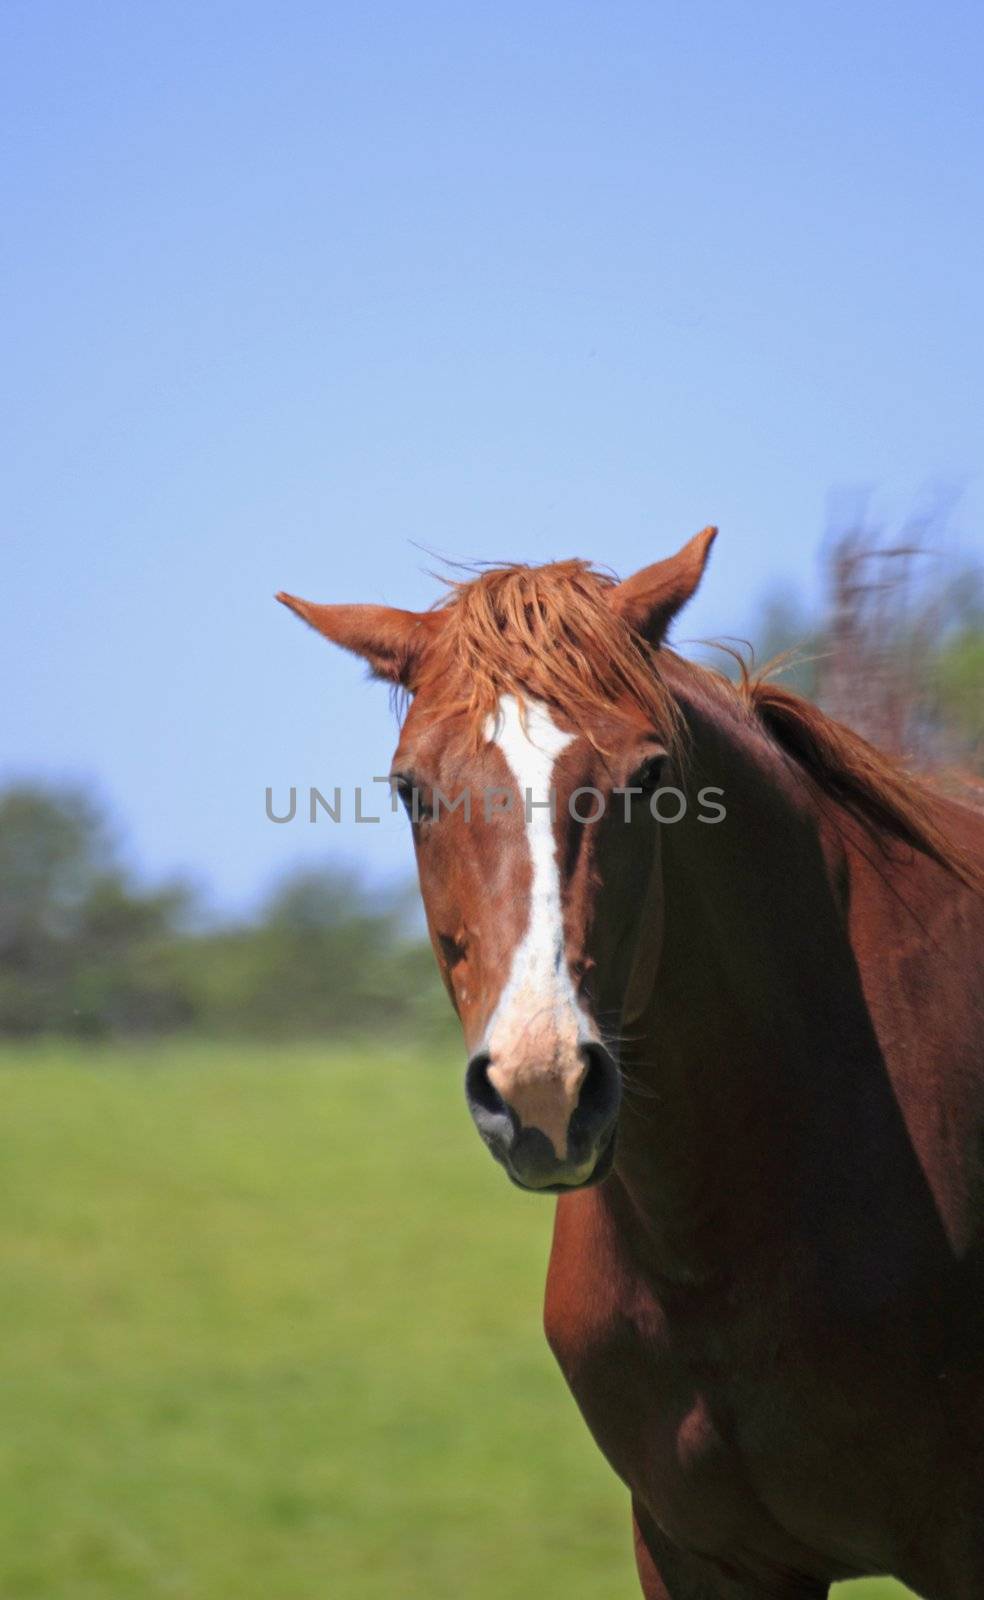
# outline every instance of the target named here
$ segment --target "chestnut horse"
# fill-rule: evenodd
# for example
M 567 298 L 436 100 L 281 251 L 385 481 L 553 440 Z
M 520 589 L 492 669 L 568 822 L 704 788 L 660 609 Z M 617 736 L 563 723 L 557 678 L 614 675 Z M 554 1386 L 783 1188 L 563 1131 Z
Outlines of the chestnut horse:
M 709 528 L 676 555 L 618 583 L 579 561 L 481 571 L 423 615 L 379 606 L 323 606 L 279 596 L 308 623 L 410 695 L 392 775 L 409 812 L 434 953 L 466 1037 L 468 1100 L 481 1137 L 517 1185 L 560 1194 L 547 1286 L 546 1335 L 598 1446 L 631 1492 L 638 1568 L 646 1600 L 809 1600 L 847 1576 L 893 1573 L 929 1600 L 981 1600 L 984 1583 L 984 822 L 919 785 L 864 741 L 791 692 L 759 679 L 737 686 L 665 648 L 666 629 L 698 585 L 715 531 Z

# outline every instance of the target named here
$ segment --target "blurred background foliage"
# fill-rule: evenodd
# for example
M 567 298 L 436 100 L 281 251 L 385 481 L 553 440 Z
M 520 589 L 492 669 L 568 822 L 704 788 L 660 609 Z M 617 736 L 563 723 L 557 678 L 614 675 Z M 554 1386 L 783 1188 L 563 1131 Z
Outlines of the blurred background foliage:
M 277 885 L 253 918 L 210 926 L 193 891 L 179 882 L 148 890 L 123 864 L 103 810 L 83 791 L 22 783 L 0 792 L 0 1036 L 20 1039 L 47 1032 L 92 1040 L 188 1033 L 266 1038 L 404 1034 L 425 1040 L 448 1031 L 447 1006 L 429 949 L 412 927 L 406 892 L 371 892 L 356 875 L 328 867 L 291 874 Z
M 822 601 L 814 614 L 794 594 L 780 590 L 767 596 L 760 609 L 753 645 L 758 663 L 774 661 L 787 682 L 911 767 L 940 782 L 965 788 L 972 799 L 984 774 L 984 572 L 979 562 L 962 557 L 948 547 L 945 503 L 913 517 L 901 528 L 889 531 L 872 524 L 862 511 L 847 525 L 830 530 L 821 553 Z

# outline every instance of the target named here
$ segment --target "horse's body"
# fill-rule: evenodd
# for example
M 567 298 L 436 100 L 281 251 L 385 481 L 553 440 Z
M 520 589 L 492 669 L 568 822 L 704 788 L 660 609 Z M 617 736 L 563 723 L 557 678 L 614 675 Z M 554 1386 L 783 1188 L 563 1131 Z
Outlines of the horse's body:
M 733 828 L 683 823 L 663 831 L 662 956 L 635 996 L 621 1057 L 627 1084 L 615 1169 L 606 1184 L 559 1200 L 545 1314 L 548 1338 L 597 1441 L 634 1496 L 640 1573 L 646 1598 L 823 1594 L 832 1578 L 890 1571 L 930 1598 L 984 1596 L 984 1077 L 979 1019 L 984 998 L 984 901 L 921 854 L 897 847 L 885 858 L 849 818 L 808 797 L 767 741 L 692 702 L 686 706 L 695 755 L 725 786 Z M 984 851 L 984 823 L 940 801 L 967 846 Z
M 651 658 L 662 700 L 636 679 L 633 655 L 613 686 L 589 647 L 609 626 L 594 611 L 568 623 L 553 668 L 583 667 L 590 722 L 559 691 L 537 761 L 562 794 L 650 770 L 653 728 L 668 704 L 686 732 L 681 785 L 723 788 L 728 818 L 710 827 L 693 806 L 676 826 L 575 828 L 565 821 L 497 822 L 434 816 L 433 795 L 454 776 L 522 786 L 522 735 L 500 713 L 471 755 L 453 733 L 465 712 L 446 698 L 450 656 L 440 657 L 441 611 L 417 618 L 372 608 L 316 608 L 293 602 L 308 620 L 417 692 L 397 758 L 432 800 L 414 832 L 434 945 L 472 1053 L 468 1088 L 479 1131 L 518 1183 L 561 1190 L 545 1305 L 547 1336 L 597 1443 L 632 1493 L 639 1571 L 646 1600 L 743 1600 L 824 1596 L 831 1581 L 855 1574 L 893 1572 L 930 1600 L 969 1600 L 984 1595 L 984 1017 L 984 821 L 950 802 L 920 794 L 863 744 L 793 697 L 761 686 L 744 697 L 660 648 Z M 601 597 L 652 646 L 699 579 L 709 538 Z M 493 628 L 555 625 L 546 580 L 525 585 L 521 606 L 504 578 Z M 549 706 L 540 662 L 510 667 L 489 628 L 489 681 L 501 696 L 524 691 Z M 447 633 L 467 675 L 475 612 L 471 632 Z M 624 1093 L 614 1099 L 609 1054 L 617 1056 Z

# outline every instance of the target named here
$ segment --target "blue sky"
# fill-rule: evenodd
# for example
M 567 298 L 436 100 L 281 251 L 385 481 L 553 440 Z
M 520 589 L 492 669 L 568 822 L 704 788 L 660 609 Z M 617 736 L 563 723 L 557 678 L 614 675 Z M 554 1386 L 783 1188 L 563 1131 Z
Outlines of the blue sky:
M 189 870 L 225 905 L 240 905 L 292 861 L 359 860 L 373 877 L 411 869 L 409 842 L 398 818 L 371 828 L 267 824 L 264 786 L 351 784 L 386 769 L 394 736 L 386 693 L 271 602 L 281 586 L 313 598 L 425 605 L 436 593 L 418 544 L 455 557 L 592 557 L 626 572 L 671 550 L 710 520 L 722 526 L 711 574 L 682 631 L 695 635 L 742 632 L 762 591 L 782 582 L 811 593 L 829 491 L 870 484 L 886 516 L 904 515 L 934 481 L 963 487 L 954 530 L 965 549 L 984 553 L 981 308 L 984 20 L 975 4 L 511 4 L 58 4 L 8 0 L 0 13 L 0 137 L 3 145 L 2 520 L 2 773 L 92 779 L 128 829 L 134 860 L 150 875 Z

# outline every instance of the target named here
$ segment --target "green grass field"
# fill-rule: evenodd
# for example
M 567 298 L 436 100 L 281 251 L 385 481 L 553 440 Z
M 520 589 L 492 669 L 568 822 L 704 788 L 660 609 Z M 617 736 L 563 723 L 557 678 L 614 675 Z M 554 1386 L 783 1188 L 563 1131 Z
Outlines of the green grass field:
M 0 1056 L 2 1291 L 0 1474 L 0 1597 L 13 1600 L 493 1600 L 635 1600 L 625 1493 L 594 1450 L 540 1334 L 540 1307 L 552 1204 L 513 1191 L 482 1150 L 463 1109 L 458 1062 L 418 1062 L 392 1053 L 162 1048 L 111 1054 L 49 1049 Z M 879 1582 L 841 1589 L 840 1599 L 888 1600 L 904 1591 Z

